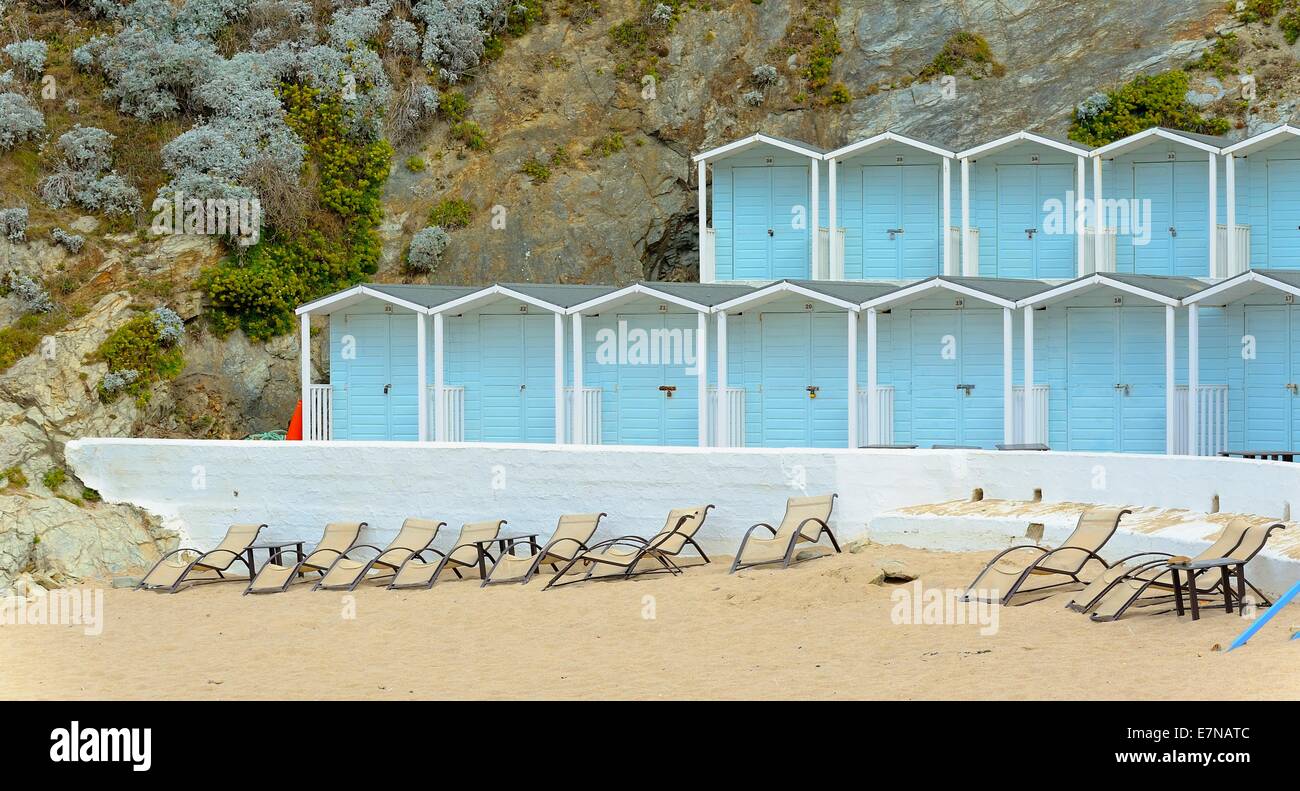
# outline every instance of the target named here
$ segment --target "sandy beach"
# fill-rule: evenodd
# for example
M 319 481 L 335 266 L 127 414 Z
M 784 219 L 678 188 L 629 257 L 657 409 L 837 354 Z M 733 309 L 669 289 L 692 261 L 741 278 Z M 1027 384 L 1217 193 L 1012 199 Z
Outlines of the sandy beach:
M 88 637 L 81 626 L 0 625 L 0 697 L 8 699 L 430 699 L 451 698 L 710 699 L 1291 699 L 1300 698 L 1300 675 L 1291 672 L 1300 644 L 1286 640 L 1300 622 L 1300 605 L 1279 613 L 1244 650 L 1217 652 L 1248 624 L 1241 618 L 1207 606 L 1198 622 L 1168 614 L 1136 614 L 1102 625 L 1062 608 L 1069 593 L 1023 606 L 998 609 L 995 633 L 978 624 L 897 624 L 895 590 L 915 591 L 914 583 L 873 583 L 885 561 L 902 561 L 926 588 L 962 589 L 993 553 L 944 553 L 870 544 L 853 552 L 817 558 L 787 570 L 755 569 L 728 576 L 729 557 L 676 576 L 654 575 L 630 581 L 592 582 L 542 592 L 542 583 L 481 589 L 475 580 L 441 582 L 431 591 L 394 592 L 371 585 L 349 595 L 311 591 L 303 584 L 280 596 L 241 596 L 242 584 L 203 585 L 172 595 L 105 589 L 103 634 Z

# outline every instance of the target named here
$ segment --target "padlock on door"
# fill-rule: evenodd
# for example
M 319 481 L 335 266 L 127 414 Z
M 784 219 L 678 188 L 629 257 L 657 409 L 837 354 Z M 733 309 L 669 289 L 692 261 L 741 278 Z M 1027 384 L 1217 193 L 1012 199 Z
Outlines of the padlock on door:
M 659 386 L 659 391 L 664 392 L 667 398 L 672 398 L 677 387 L 669 385 Z
M 816 386 L 810 386 L 812 385 L 806 387 L 806 390 L 809 394 L 809 399 L 815 399 L 820 388 Z

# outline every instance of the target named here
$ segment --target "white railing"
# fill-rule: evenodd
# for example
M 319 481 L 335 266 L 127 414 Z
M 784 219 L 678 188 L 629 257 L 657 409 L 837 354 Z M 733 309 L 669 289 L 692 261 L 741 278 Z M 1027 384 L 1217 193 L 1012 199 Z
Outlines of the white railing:
M 592 445 L 601 444 L 602 432 L 602 411 L 601 407 L 602 387 L 582 387 L 580 399 L 575 399 L 574 387 L 565 387 L 565 395 L 567 400 L 565 441 L 569 444 L 577 444 Z M 574 433 L 575 417 L 580 412 L 582 416 L 583 430 L 581 437 L 575 440 Z
M 1047 443 L 1048 432 L 1049 384 L 1034 384 L 1031 391 L 1030 407 L 1032 419 L 1031 436 L 1026 438 L 1024 428 L 1025 402 L 1023 385 L 1013 387 L 1013 424 L 1011 434 L 1012 444 Z
M 1080 276 L 1101 272 L 1116 272 L 1117 233 L 1115 228 L 1105 228 L 1099 233 L 1103 237 L 1102 244 L 1102 255 L 1098 261 L 1096 246 L 1098 231 L 1093 228 L 1085 228 L 1084 259 Z
M 706 283 L 716 282 L 716 234 L 714 228 L 706 226 L 703 241 L 703 248 L 700 252 L 700 281 Z
M 328 384 L 310 384 L 308 388 L 308 403 L 304 404 L 303 425 L 303 440 L 333 440 L 332 429 L 332 386 Z
M 961 228 L 957 226 L 950 226 L 946 237 L 947 253 L 951 271 L 945 271 L 944 274 L 952 276 L 963 275 L 961 261 Z M 979 228 L 972 226 L 969 230 L 970 274 L 977 275 L 979 271 L 979 247 L 980 237 Z
M 717 386 L 709 386 L 708 391 L 708 416 L 710 435 L 710 444 L 715 447 L 745 447 L 745 388 L 726 387 L 727 408 L 727 425 L 724 430 L 717 420 Z
M 879 430 L 879 436 L 875 444 L 884 445 L 894 444 L 895 387 L 891 385 L 878 385 L 877 415 Z M 858 416 L 856 445 L 860 447 L 870 444 L 868 421 L 869 410 L 868 389 L 864 387 L 858 387 L 856 407 Z
M 1212 276 L 1225 278 L 1234 276 L 1247 270 L 1250 265 L 1250 225 L 1235 225 L 1230 229 L 1226 224 L 1218 224 L 1216 238 L 1216 260 L 1219 273 L 1211 273 Z M 1235 249 L 1235 266 L 1230 269 L 1228 261 L 1228 251 L 1231 244 Z
M 1212 456 L 1228 448 L 1228 384 L 1198 385 L 1197 412 L 1197 452 L 1193 455 Z M 1174 454 L 1188 455 L 1188 386 L 1179 384 L 1176 388 L 1175 409 L 1173 417 L 1175 429 Z
M 840 271 L 834 262 L 842 262 L 844 257 L 846 229 L 842 228 L 836 228 L 834 250 L 831 246 L 830 236 L 830 229 L 822 226 L 818 231 L 819 257 L 817 271 L 812 273 L 812 278 L 816 280 L 832 280 L 832 273 Z
M 431 384 L 428 388 L 428 407 L 430 411 L 428 418 L 431 439 L 437 439 L 438 403 L 443 405 L 442 413 L 445 417 L 445 434 L 442 440 L 450 442 L 463 442 L 465 438 L 464 424 L 465 420 L 465 388 L 461 386 L 445 386 L 440 400 L 435 386 Z

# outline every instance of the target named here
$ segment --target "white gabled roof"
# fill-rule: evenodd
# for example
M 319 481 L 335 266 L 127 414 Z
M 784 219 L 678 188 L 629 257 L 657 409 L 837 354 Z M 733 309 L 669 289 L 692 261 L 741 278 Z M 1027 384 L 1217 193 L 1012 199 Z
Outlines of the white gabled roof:
M 1114 157 L 1126 150 L 1144 147 L 1160 139 L 1187 146 L 1209 153 L 1219 154 L 1228 140 L 1211 136 L 1160 127 L 1152 127 L 1143 131 L 1115 141 L 1095 149 L 1091 152 L 1091 156 L 1101 158 Z
M 1043 282 L 1035 280 L 948 276 L 934 276 L 876 297 L 861 304 L 863 310 L 891 307 L 908 303 L 932 295 L 936 291 L 945 291 L 1004 308 L 1016 308 L 1018 297 L 1043 290 L 1046 286 Z
M 820 148 L 809 144 L 769 135 L 758 133 L 695 155 L 692 160 L 697 163 L 702 161 L 719 159 L 736 154 L 753 147 L 766 145 L 782 149 L 814 159 L 822 159 L 825 151 Z
M 1300 272 L 1285 270 L 1265 270 L 1249 270 L 1199 291 L 1192 295 L 1183 299 L 1183 304 L 1194 304 L 1225 305 L 1266 288 L 1271 289 L 1300 298 Z
M 710 313 L 710 306 L 668 292 L 643 283 L 636 283 L 629 286 L 619 289 L 572 306 L 566 309 L 566 314 L 584 313 L 592 310 L 620 304 L 643 296 L 659 300 L 701 313 Z
M 1087 275 L 1022 299 L 1016 303 L 1017 308 L 1057 302 L 1085 292 L 1101 288 L 1113 289 L 1167 306 L 1176 307 L 1181 305 L 1183 299 L 1199 290 L 1203 283 L 1188 277 L 1137 275 L 1107 272 Z
M 434 314 L 468 310 L 503 299 L 511 299 L 555 313 L 564 313 L 565 308 L 499 284 L 495 284 L 433 308 L 429 312 Z
M 1245 156 L 1294 137 L 1300 137 L 1300 129 L 1287 124 L 1282 124 L 1231 145 L 1221 150 L 1224 155 L 1228 154 Z
M 1022 130 L 969 149 L 957 153 L 956 157 L 960 159 L 975 158 L 1026 142 L 1038 144 L 1078 156 L 1083 156 L 1092 151 L 1092 147 L 1077 142 L 1059 139 L 1026 130 Z
M 328 295 L 296 308 L 295 313 L 299 315 L 318 313 L 331 313 L 342 308 L 373 298 L 418 313 L 427 313 L 426 306 L 379 290 L 366 285 L 360 285 Z
M 822 155 L 825 160 L 846 158 L 853 155 L 866 152 L 874 148 L 893 143 L 900 144 L 943 157 L 950 158 L 954 157 L 955 153 L 939 146 L 897 133 L 891 131 L 887 131 L 862 140 L 858 141 Z
M 849 311 L 858 311 L 858 301 L 846 299 L 827 292 L 835 289 L 837 283 L 827 281 L 822 289 L 786 280 L 782 280 L 715 306 L 714 312 L 730 312 L 737 309 L 765 303 L 791 294 Z M 853 286 L 868 287 L 874 285 L 864 282 Z M 893 287 L 879 286 L 887 289 Z

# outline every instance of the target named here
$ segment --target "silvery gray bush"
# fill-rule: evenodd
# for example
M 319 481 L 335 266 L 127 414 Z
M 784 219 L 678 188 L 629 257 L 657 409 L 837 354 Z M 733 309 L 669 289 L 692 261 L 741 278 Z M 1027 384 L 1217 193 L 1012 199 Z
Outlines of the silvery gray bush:
M 6 150 L 25 140 L 34 139 L 45 130 L 44 115 L 30 103 L 27 98 L 17 93 L 7 92 L 0 94 L 0 150 Z
M 184 333 L 184 326 L 183 321 L 175 311 L 165 306 L 159 306 L 152 311 L 151 320 L 154 326 L 159 332 L 163 345 L 170 346 L 180 341 Z
M 143 208 L 139 192 L 115 171 L 111 171 L 113 135 L 99 128 L 76 126 L 58 138 L 57 146 L 64 159 L 39 183 L 39 190 L 43 201 L 53 208 L 61 208 L 74 203 L 91 210 L 111 215 L 131 215 Z
M 0 209 L 0 235 L 11 241 L 20 242 L 25 240 L 25 234 L 28 223 L 28 210 L 23 207 Z
M 66 249 L 69 253 L 76 254 L 82 250 L 84 246 L 84 238 L 80 235 L 67 232 L 60 228 L 55 227 L 52 232 L 51 235 L 53 241 Z
M 775 84 L 778 79 L 778 74 L 777 70 L 774 66 L 767 64 L 762 64 L 755 67 L 751 74 L 752 79 L 755 84 L 761 87 L 765 87 Z
M 415 234 L 412 239 L 407 258 L 409 268 L 418 272 L 429 273 L 435 270 L 442 254 L 446 249 L 450 241 L 449 235 L 439 226 L 431 226 L 423 229 Z
M 44 313 L 52 311 L 55 307 L 47 291 L 37 282 L 33 279 L 17 272 L 10 272 L 8 276 L 8 284 L 11 295 L 15 297 L 26 312 L 33 313 Z
M 100 385 L 101 389 L 107 394 L 111 395 L 121 391 L 139 378 L 139 372 L 133 369 L 125 369 L 120 371 L 111 371 L 104 375 Z
M 758 90 L 751 90 L 743 94 L 741 98 L 744 103 L 751 106 L 758 106 L 762 104 L 764 100 L 764 94 Z
M 43 41 L 29 39 L 8 44 L 3 50 L 5 54 L 13 63 L 24 71 L 26 76 L 30 79 L 40 76 L 43 72 L 48 52 L 47 44 Z

